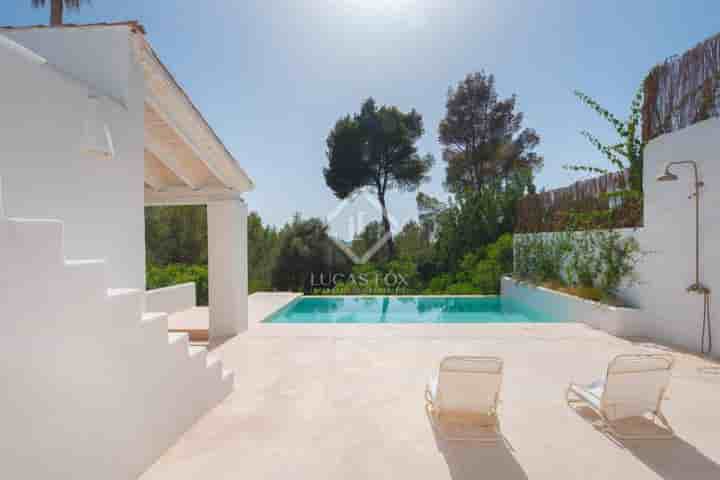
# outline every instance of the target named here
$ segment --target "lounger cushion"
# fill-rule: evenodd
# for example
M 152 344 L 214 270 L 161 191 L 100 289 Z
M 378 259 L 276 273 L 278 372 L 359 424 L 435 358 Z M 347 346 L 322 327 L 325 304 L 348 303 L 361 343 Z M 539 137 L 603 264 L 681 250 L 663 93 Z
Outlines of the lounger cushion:
M 660 354 L 651 355 L 619 355 L 609 363 L 607 376 L 604 381 L 595 382 L 589 385 L 571 385 L 571 391 L 598 410 L 610 421 L 643 416 L 649 413 L 657 413 L 664 393 L 670 380 L 673 361 L 672 357 Z
M 605 381 L 599 380 L 587 385 L 582 385 L 572 384 L 570 388 L 573 393 L 596 408 L 600 410 L 601 400 L 605 385 Z

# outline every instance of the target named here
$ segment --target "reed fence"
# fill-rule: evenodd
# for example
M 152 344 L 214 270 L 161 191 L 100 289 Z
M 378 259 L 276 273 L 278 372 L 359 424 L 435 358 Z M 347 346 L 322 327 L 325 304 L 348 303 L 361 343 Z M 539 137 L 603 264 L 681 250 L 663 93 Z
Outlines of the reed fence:
M 629 170 L 613 172 L 600 176 L 575 182 L 570 186 L 527 195 L 518 202 L 517 211 L 517 221 L 515 231 L 519 233 L 529 233 L 562 231 L 572 227 L 588 228 L 626 228 L 642 226 L 642 199 L 619 195 L 617 192 L 626 192 L 629 184 Z
M 720 33 L 700 43 L 682 55 L 672 57 L 653 68 L 644 81 L 643 126 L 643 140 L 648 141 L 661 135 L 681 129 L 703 120 L 719 116 L 720 52 Z

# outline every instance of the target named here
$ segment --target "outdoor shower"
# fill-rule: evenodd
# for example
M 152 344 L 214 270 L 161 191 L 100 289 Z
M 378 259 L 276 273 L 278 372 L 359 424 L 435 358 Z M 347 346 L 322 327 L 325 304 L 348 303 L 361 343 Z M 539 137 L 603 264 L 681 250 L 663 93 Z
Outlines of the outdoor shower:
M 695 161 L 689 160 L 687 161 L 674 161 L 666 164 L 663 174 L 657 177 L 657 181 L 661 182 L 678 180 L 678 176 L 674 174 L 670 171 L 670 167 L 674 165 L 688 165 L 692 166 L 694 174 L 694 189 L 689 198 L 695 197 L 695 282 L 687 288 L 687 292 L 695 292 L 704 296 L 704 306 L 700 347 L 701 353 L 712 353 L 712 334 L 710 326 L 710 289 L 701 283 L 699 274 L 700 266 L 699 228 L 700 224 L 699 209 L 699 194 L 700 188 L 704 187 L 704 182 L 699 180 L 698 167 Z

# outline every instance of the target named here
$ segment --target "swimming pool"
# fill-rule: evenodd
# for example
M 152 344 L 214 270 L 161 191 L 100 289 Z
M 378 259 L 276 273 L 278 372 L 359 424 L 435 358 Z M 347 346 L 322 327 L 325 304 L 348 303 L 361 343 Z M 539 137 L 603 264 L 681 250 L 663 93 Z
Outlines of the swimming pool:
M 346 297 L 300 297 L 269 317 L 264 321 L 271 323 L 464 323 L 548 323 L 555 322 L 552 318 L 514 300 L 499 296 L 471 297 L 402 296 L 398 297 L 360 297 L 348 296 Z

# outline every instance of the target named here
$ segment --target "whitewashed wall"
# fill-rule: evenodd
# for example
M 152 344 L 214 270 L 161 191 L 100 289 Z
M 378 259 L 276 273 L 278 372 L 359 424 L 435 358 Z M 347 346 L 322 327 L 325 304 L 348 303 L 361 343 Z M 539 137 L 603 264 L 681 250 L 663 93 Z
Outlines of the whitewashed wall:
M 0 463 L 3 479 L 29 479 L 128 480 L 136 478 L 203 414 L 227 396 L 233 389 L 233 374 L 223 371 L 220 361 L 210 361 L 204 349 L 189 347 L 186 334 L 168 334 L 167 315 L 143 312 L 144 294 L 142 289 L 107 289 L 108 265 L 100 260 L 65 260 L 62 250 L 63 225 L 60 221 L 7 219 L 0 216 L 0 317 L 2 321 L 0 340 L 0 375 L 3 393 L 0 397 Z
M 645 151 L 644 180 L 645 205 L 644 210 L 644 227 L 639 238 L 642 248 L 649 253 L 640 269 L 641 284 L 627 293 L 630 299 L 645 311 L 643 331 L 649 336 L 686 347 L 693 350 L 699 350 L 704 298 L 700 295 L 684 291 L 695 280 L 695 200 L 690 198 L 693 179 L 692 169 L 686 166 L 676 166 L 671 170 L 681 178 L 674 182 L 657 182 L 656 177 L 664 171 L 664 165 L 670 161 L 694 160 L 698 163 L 701 179 L 707 184 L 701 191 L 701 225 L 700 236 L 701 266 L 700 281 L 712 289 L 716 307 L 712 316 L 715 355 L 720 355 L 720 283 L 720 252 L 716 249 L 720 242 L 720 179 L 720 119 L 713 118 L 673 133 L 663 135 L 650 142 Z
M 128 27 L 105 27 L 98 29 L 65 29 L 16 31 L 7 34 L 57 65 L 57 69 L 0 36 L 0 181 L 0 321 L 0 376 L 4 390 L 0 398 L 0 466 L 3 478 L 34 479 L 56 478 L 125 480 L 135 478 L 176 441 L 193 422 L 228 395 L 233 387 L 233 376 L 219 362 L 209 359 L 205 349 L 189 346 L 186 334 L 169 334 L 166 314 L 145 312 L 145 280 L 143 163 L 144 131 L 144 78 L 131 53 Z M 89 119 L 109 126 L 116 154 L 115 158 L 100 158 L 83 152 L 90 145 L 86 125 Z M 178 288 L 174 293 L 186 293 L 182 301 L 189 305 L 194 286 Z M 98 116 L 94 116 L 92 96 L 101 95 Z
M 691 197 L 693 177 L 691 167 L 676 166 L 671 170 L 681 178 L 675 182 L 657 182 L 656 177 L 662 173 L 667 162 L 672 161 L 693 160 L 698 162 L 701 179 L 707 184 L 701 192 L 701 282 L 713 289 L 714 311 L 712 317 L 714 344 L 713 355 L 720 355 L 720 254 L 717 248 L 720 243 L 720 185 L 720 119 L 715 118 L 701 122 L 685 129 L 656 138 L 646 147 L 644 170 L 644 227 L 639 229 L 622 229 L 623 235 L 632 235 L 637 239 L 644 254 L 643 259 L 638 268 L 638 284 L 630 288 L 623 288 L 620 294 L 628 303 L 642 310 L 633 329 L 633 334 L 648 337 L 696 351 L 700 349 L 703 303 L 703 296 L 684 291 L 695 279 L 695 202 Z
M 141 70 L 131 56 L 129 27 L 119 26 L 94 29 L 41 29 L 6 31 L 1 33 L 46 58 L 57 67 L 35 63 L 7 48 L 0 48 L 0 64 L 2 68 L 2 87 L 0 91 L 0 176 L 4 179 L 6 212 L 8 216 L 59 219 L 65 223 L 65 253 L 74 258 L 102 258 L 107 260 L 110 286 L 144 288 L 145 284 L 143 167 L 144 129 L 144 82 Z M 98 118 L 109 126 L 116 153 L 115 159 L 105 160 L 84 154 L 86 121 L 92 115 L 88 84 L 100 93 L 114 97 L 120 104 L 106 98 L 100 101 Z

